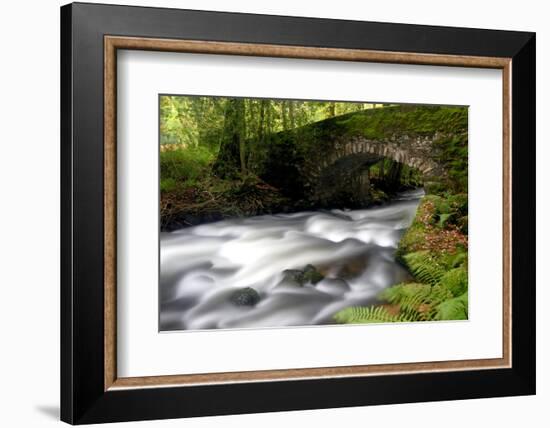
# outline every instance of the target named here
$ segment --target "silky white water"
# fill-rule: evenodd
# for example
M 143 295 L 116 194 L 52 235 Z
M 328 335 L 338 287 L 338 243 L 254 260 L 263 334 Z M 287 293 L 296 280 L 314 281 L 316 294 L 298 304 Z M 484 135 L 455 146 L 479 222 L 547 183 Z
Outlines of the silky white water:
M 402 234 L 412 223 L 423 189 L 401 193 L 395 200 L 381 207 L 347 211 L 337 210 L 261 216 L 215 222 L 160 234 L 160 330 L 167 330 L 230 328 L 250 328 L 325 324 L 333 323 L 333 314 L 346 307 L 372 304 L 382 289 L 409 279 L 407 271 L 394 260 L 394 254 Z M 310 264 L 325 277 L 318 282 L 298 284 L 289 277 L 288 270 L 303 270 Z M 238 290 L 249 287 L 255 289 L 257 301 L 245 304 L 237 304 L 234 297 Z

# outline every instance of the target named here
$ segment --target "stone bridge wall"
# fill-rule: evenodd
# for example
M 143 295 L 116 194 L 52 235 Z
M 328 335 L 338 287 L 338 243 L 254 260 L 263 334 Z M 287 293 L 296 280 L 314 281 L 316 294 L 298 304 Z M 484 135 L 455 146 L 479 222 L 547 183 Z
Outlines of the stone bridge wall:
M 410 137 L 406 135 L 395 137 L 385 141 L 370 140 L 359 136 L 334 140 L 333 151 L 314 154 L 306 158 L 302 170 L 310 186 L 314 186 L 325 169 L 330 167 L 340 159 L 350 156 L 362 154 L 374 155 L 379 158 L 385 157 L 417 169 L 424 175 L 436 175 L 444 172 L 442 167 L 433 157 L 433 141 L 444 136 L 440 134 L 431 136 L 417 137 Z

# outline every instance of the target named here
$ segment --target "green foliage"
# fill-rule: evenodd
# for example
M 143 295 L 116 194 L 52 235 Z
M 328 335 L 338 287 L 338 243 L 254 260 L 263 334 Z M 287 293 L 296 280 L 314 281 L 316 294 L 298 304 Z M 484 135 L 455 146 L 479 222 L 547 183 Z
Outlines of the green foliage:
M 168 191 L 173 190 L 179 186 L 184 185 L 189 185 L 209 174 L 209 165 L 213 158 L 213 154 L 205 148 L 183 148 L 176 150 L 164 151 L 160 153 L 161 190 Z
M 405 315 L 410 321 L 426 321 L 436 319 L 439 315 L 438 306 L 443 302 L 453 298 L 452 292 L 441 284 L 431 286 L 427 284 L 411 283 L 403 283 L 389 288 L 383 291 L 379 296 L 379 298 L 399 307 L 400 313 Z
M 467 235 L 468 211 L 468 197 L 466 193 L 452 194 L 442 192 L 441 195 L 436 195 L 432 194 L 425 197 L 425 201 L 433 202 L 434 210 L 432 214 L 431 223 L 443 229 L 455 226 L 463 233 Z
M 447 222 L 453 215 L 452 213 L 441 213 L 439 216 L 438 226 L 441 228 L 443 228 Z
M 468 288 L 468 273 L 465 267 L 459 267 L 450 270 L 444 274 L 441 278 L 441 285 L 447 289 L 451 292 L 453 296 L 459 296 L 466 292 Z
M 462 248 L 455 254 L 451 254 L 449 255 L 448 266 L 455 267 L 463 266 L 467 266 L 468 259 L 468 255 L 467 251 L 463 248 Z
M 404 256 L 403 259 L 413 275 L 421 282 L 432 285 L 438 284 L 445 272 L 444 268 L 437 261 L 428 251 L 419 251 L 421 252 L 410 253 Z
M 378 323 L 400 322 L 413 321 L 405 315 L 393 315 L 388 312 L 387 309 L 382 306 L 373 306 L 369 307 L 349 307 L 342 310 L 335 314 L 334 318 L 336 322 L 344 324 L 355 324 Z
M 160 182 L 160 188 L 161 192 L 169 192 L 175 190 L 177 187 L 177 182 L 174 178 L 168 177 L 169 178 L 161 179 Z
M 406 315 L 411 320 L 415 319 L 419 317 L 419 309 L 422 304 L 426 303 L 429 298 L 433 288 L 430 285 L 418 283 L 410 283 L 408 284 L 399 284 L 384 290 L 379 294 L 379 298 L 397 306 L 398 304 L 401 313 Z
M 244 104 L 244 121 L 246 125 L 240 132 L 241 140 L 248 140 L 249 152 L 256 152 L 258 148 L 256 143 L 263 144 L 265 135 L 296 128 L 331 117 L 381 106 L 369 103 L 335 102 L 265 99 L 193 96 L 182 96 L 162 95 L 160 99 L 160 144 L 177 144 L 186 147 L 207 147 L 212 150 L 217 151 L 224 136 L 225 121 L 229 112 L 228 106 L 237 100 Z M 256 162 L 255 158 L 249 161 Z
M 468 320 L 468 294 L 469 293 L 465 292 L 461 295 L 444 301 L 439 304 L 436 308 L 436 315 L 434 319 L 439 320 Z
M 353 115 L 349 114 L 340 116 L 334 119 L 334 124 L 338 127 L 344 129 L 350 134 L 357 134 L 372 139 L 385 139 L 394 134 L 406 134 L 410 136 L 432 134 L 436 132 L 452 134 L 467 130 L 468 113 L 467 108 L 461 107 L 421 106 L 398 105 L 382 109 L 366 110 L 360 115 Z
M 448 320 L 462 320 L 468 318 L 467 270 L 462 267 L 451 270 L 441 277 L 441 280 L 434 285 L 423 283 L 402 283 L 383 290 L 378 296 L 380 300 L 387 302 L 399 310 L 396 314 L 390 314 L 384 306 L 354 307 L 339 311 L 334 317 L 335 321 L 341 323 L 361 323 Z M 439 268 L 427 268 L 427 271 L 433 271 Z
M 446 320 L 468 320 L 468 295 L 467 290 L 456 297 L 443 280 L 440 284 L 433 286 L 420 283 L 409 283 L 399 284 L 384 290 L 379 296 L 380 299 L 388 302 L 399 309 L 399 313 L 390 313 L 386 306 L 350 307 L 339 311 L 334 317 L 335 322 L 347 324 L 402 322 Z
M 468 183 L 468 155 L 467 132 L 444 137 L 434 141 L 434 147 L 438 161 L 442 163 L 446 168 L 447 172 L 447 177 L 444 181 L 446 189 L 450 189 L 456 192 L 467 193 Z
M 194 146 L 198 135 L 198 131 L 192 113 L 192 103 L 188 103 L 188 99 L 182 97 L 164 96 L 160 98 L 160 141 L 161 145 L 166 144 L 178 144 L 184 146 Z
M 414 281 L 395 285 L 380 292 L 378 297 L 386 306 L 375 305 L 367 307 L 347 308 L 337 313 L 334 318 L 337 322 L 348 323 L 454 320 L 468 319 L 468 256 L 466 247 L 456 245 L 452 252 L 435 248 L 424 250 L 412 250 L 419 242 L 423 243 L 433 231 L 449 227 L 452 219 L 467 214 L 467 198 L 465 194 L 440 196 L 430 195 L 425 197 L 418 210 L 412 225 L 402 238 L 396 257 L 405 265 L 414 277 Z

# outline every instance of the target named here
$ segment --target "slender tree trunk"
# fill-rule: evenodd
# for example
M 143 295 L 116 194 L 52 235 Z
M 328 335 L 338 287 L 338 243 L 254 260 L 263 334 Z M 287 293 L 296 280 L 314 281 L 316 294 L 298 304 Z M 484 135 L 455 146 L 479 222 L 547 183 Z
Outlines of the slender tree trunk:
M 259 121 L 258 130 L 258 142 L 263 143 L 264 136 L 265 130 L 264 128 L 265 124 L 265 113 L 267 100 L 261 100 L 260 103 Z
M 248 171 L 254 170 L 258 161 L 258 152 L 263 150 L 265 133 L 266 106 L 267 100 L 259 100 L 257 104 L 257 119 L 254 124 L 255 128 L 253 132 L 252 123 L 248 124 L 248 128 L 250 129 L 251 139 L 252 144 L 247 149 L 246 167 Z
M 287 108 L 287 101 L 283 101 L 281 102 L 281 106 L 282 120 L 283 130 L 287 130 L 288 128 Z
M 288 103 L 289 109 L 289 116 L 290 128 L 293 129 L 294 129 L 296 124 L 295 115 L 295 101 L 289 101 L 289 105 Z
M 264 133 L 271 133 L 272 129 L 272 116 L 273 118 L 272 111 L 272 107 L 271 103 L 268 99 L 266 102 L 266 120 L 264 128 Z
M 247 101 L 243 100 L 242 107 L 242 118 L 239 123 L 241 132 L 240 133 L 239 141 L 240 151 L 240 158 L 241 174 L 244 175 L 247 173 L 246 161 L 248 153 L 247 154 L 246 139 L 246 102 Z
M 332 102 L 330 102 L 328 108 L 328 115 L 329 117 L 333 117 L 336 116 L 336 103 Z

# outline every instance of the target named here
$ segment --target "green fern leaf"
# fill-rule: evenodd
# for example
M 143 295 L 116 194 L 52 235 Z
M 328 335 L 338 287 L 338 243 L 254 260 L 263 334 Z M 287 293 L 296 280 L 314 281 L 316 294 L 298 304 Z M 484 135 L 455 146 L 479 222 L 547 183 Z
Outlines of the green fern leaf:
M 388 312 L 387 309 L 382 306 L 371 306 L 369 307 L 351 307 L 343 309 L 334 315 L 334 320 L 339 323 L 348 324 L 382 323 L 409 321 L 407 318 L 400 315 L 393 315 Z
M 468 255 L 466 251 L 458 251 L 452 258 L 450 263 L 451 267 L 459 267 L 463 265 L 467 265 L 468 257 Z
M 442 277 L 440 282 L 441 286 L 445 287 L 455 296 L 459 296 L 466 292 L 468 288 L 468 274 L 465 268 L 462 267 L 451 270 L 445 273 Z
M 439 215 L 438 227 L 443 228 L 447 222 L 453 215 L 453 213 L 443 213 Z
M 385 289 L 380 292 L 378 296 L 381 299 L 393 304 L 400 304 L 408 298 L 414 297 L 420 294 L 423 296 L 430 293 L 430 286 L 426 284 L 414 283 L 401 283 Z
M 416 252 L 405 255 L 403 258 L 407 266 L 416 279 L 423 283 L 434 285 L 438 284 L 445 272 L 443 268 L 434 260 L 429 255 L 428 251 L 419 251 L 421 252 Z

